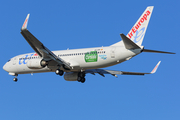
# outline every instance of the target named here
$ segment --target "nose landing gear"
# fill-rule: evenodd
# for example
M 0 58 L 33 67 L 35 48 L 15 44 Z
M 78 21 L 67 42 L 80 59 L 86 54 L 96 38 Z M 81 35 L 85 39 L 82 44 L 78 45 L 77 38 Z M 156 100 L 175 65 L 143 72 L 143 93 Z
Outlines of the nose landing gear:
M 17 73 L 13 79 L 14 82 L 17 82 L 18 81 L 17 77 L 18 75 Z

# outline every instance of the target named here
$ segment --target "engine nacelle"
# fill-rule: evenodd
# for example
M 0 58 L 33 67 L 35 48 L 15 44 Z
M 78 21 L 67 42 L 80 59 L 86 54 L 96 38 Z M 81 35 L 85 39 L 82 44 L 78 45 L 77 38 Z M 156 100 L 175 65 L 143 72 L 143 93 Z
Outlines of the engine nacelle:
M 48 62 L 41 59 L 32 59 L 27 62 L 27 67 L 31 69 L 41 69 L 45 67 L 48 63 Z
M 64 74 L 64 79 L 67 81 L 77 81 L 78 76 L 78 72 L 69 72 Z

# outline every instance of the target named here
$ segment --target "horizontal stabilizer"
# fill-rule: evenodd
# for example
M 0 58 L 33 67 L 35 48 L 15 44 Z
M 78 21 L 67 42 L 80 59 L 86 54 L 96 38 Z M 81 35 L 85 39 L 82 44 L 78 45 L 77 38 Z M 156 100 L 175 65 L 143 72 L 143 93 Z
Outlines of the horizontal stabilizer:
M 162 51 L 152 50 L 147 49 L 143 49 L 143 52 L 147 52 L 158 53 L 163 53 L 170 54 L 174 54 L 176 53 Z
M 120 34 L 120 35 L 122 39 L 126 49 L 141 49 L 137 44 L 132 41 L 127 37 L 123 34 Z

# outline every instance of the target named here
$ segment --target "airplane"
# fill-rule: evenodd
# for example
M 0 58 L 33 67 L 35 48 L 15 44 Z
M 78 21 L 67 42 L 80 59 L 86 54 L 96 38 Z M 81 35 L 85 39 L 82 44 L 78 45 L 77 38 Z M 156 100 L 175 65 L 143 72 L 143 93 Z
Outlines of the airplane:
M 129 60 L 135 56 L 143 52 L 163 53 L 172 54 L 176 53 L 153 50 L 145 49 L 142 44 L 148 24 L 153 10 L 154 6 L 148 6 L 140 17 L 131 29 L 127 35 L 119 34 L 122 40 L 116 43 L 106 47 L 85 48 L 83 49 L 72 49 L 55 51 L 51 51 L 41 42 L 32 34 L 28 31 L 27 27 L 30 14 L 28 14 L 22 26 L 21 31 L 22 35 L 36 53 L 28 53 L 16 56 L 10 59 L 2 68 L 9 73 L 9 75 L 15 76 L 13 80 L 17 83 L 17 78 L 18 74 L 28 74 L 48 72 L 54 72 L 58 75 L 63 76 L 66 81 L 77 81 L 83 83 L 85 82 L 85 76 L 89 73 L 93 75 L 98 74 L 104 77 L 104 74 L 110 74 L 116 77 L 119 75 L 140 75 L 151 74 L 155 73 L 161 61 L 159 61 L 155 67 L 150 73 L 138 72 L 134 72 L 118 71 L 101 69 L 103 68 L 115 65 L 123 62 Z

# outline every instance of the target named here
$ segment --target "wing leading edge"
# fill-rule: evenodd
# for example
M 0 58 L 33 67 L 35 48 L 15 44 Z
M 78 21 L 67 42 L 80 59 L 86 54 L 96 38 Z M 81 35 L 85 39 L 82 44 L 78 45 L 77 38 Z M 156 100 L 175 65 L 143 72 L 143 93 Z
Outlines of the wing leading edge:
M 63 65 L 67 68 L 71 69 L 71 66 L 66 62 L 62 59 L 58 57 L 46 47 L 35 37 L 27 30 L 28 19 L 29 19 L 30 14 L 28 14 L 25 20 L 21 29 L 21 33 L 22 35 L 34 50 L 37 54 L 45 60 L 49 60 L 47 61 L 54 60 L 56 62 L 58 63 L 56 64 Z
M 150 73 L 136 72 L 132 72 L 118 71 L 109 70 L 99 69 L 94 69 L 86 70 L 85 73 L 90 73 L 94 75 L 96 74 L 94 73 L 97 73 L 104 77 L 105 77 L 104 74 L 110 74 L 116 77 L 117 77 L 118 73 L 120 75 L 141 75 L 150 74 L 154 74 L 157 70 L 161 62 L 162 61 L 159 61 L 152 71 Z

